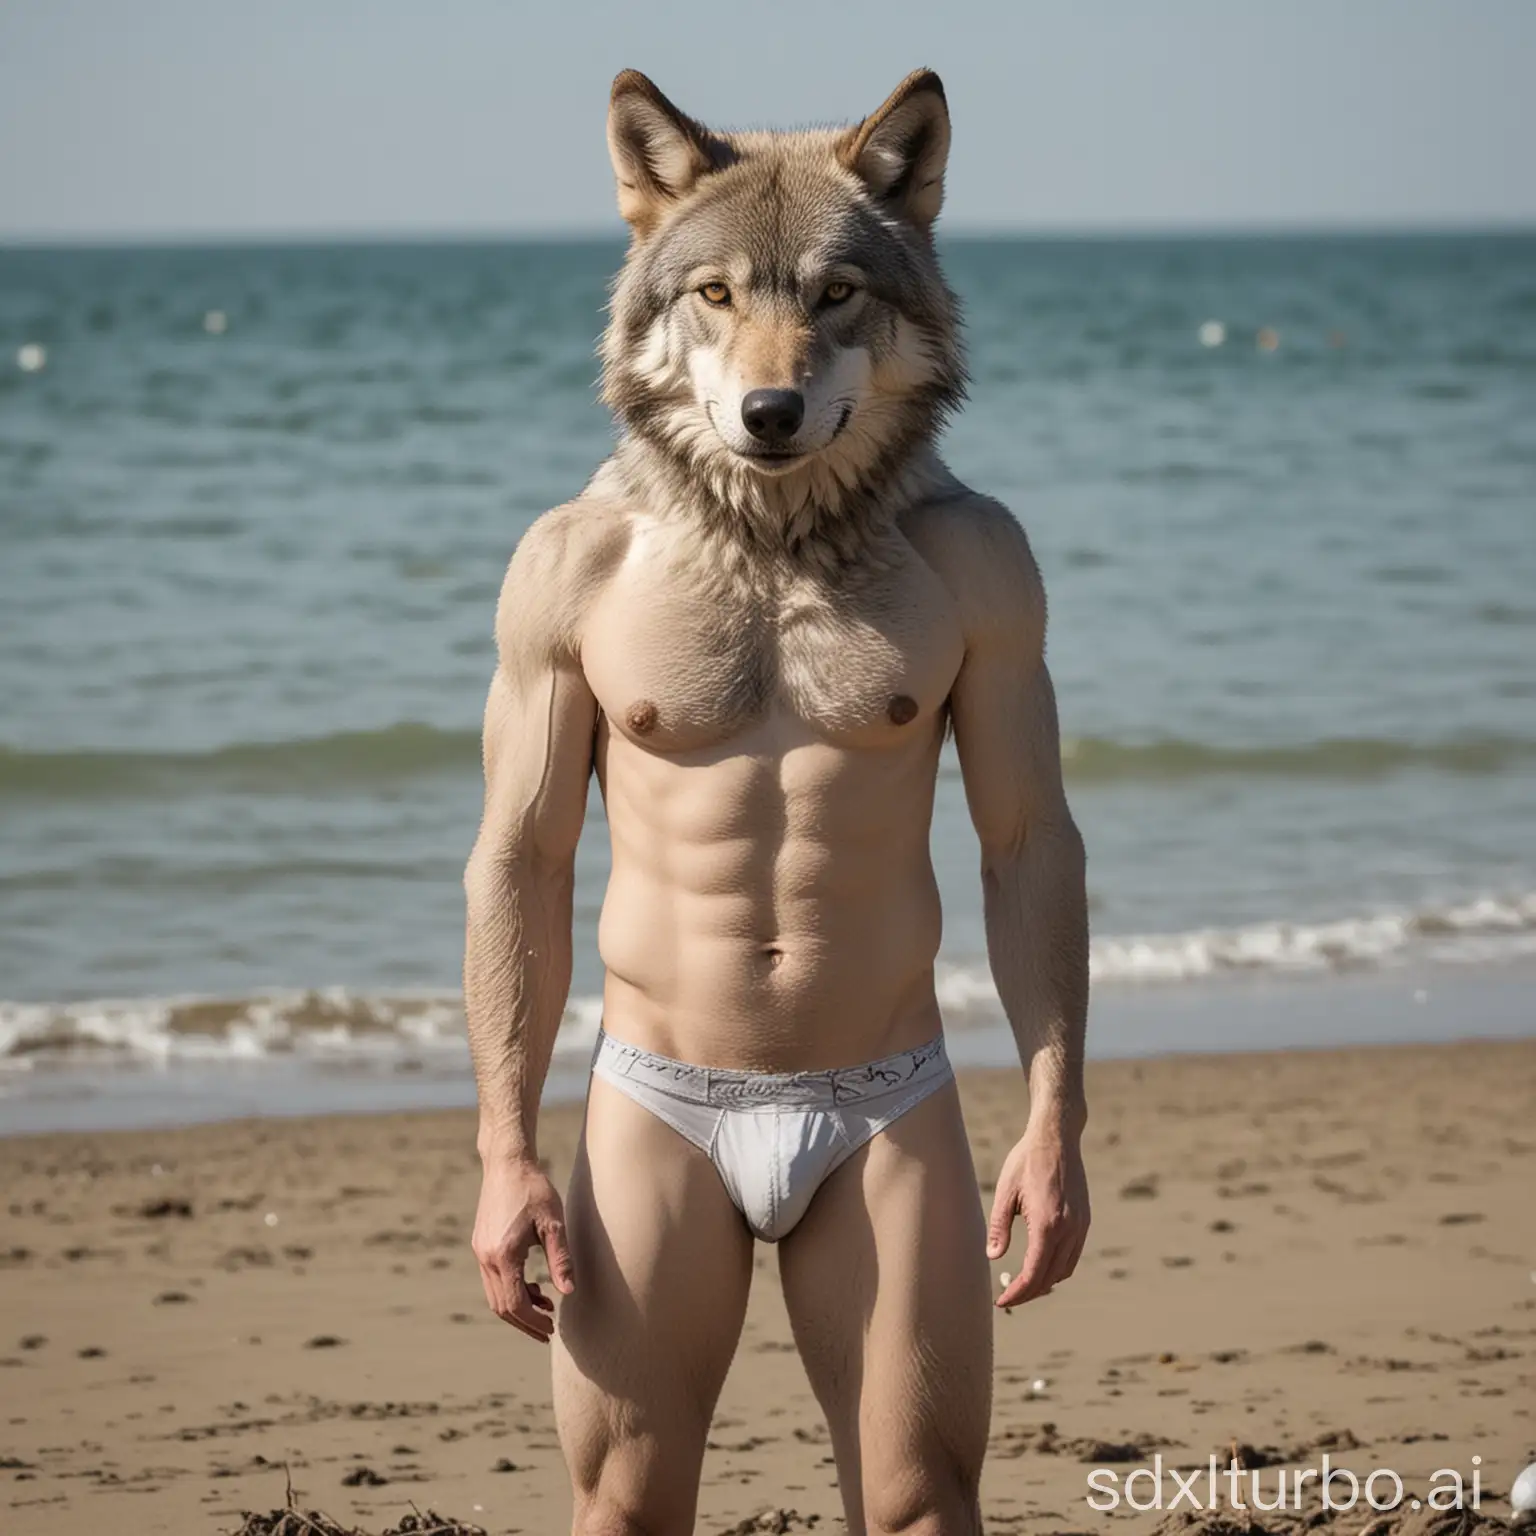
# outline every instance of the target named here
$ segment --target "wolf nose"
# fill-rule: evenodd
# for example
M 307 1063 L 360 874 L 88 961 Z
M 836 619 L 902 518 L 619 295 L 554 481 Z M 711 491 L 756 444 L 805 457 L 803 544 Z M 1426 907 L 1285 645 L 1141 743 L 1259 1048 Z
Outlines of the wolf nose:
M 781 444 L 794 436 L 804 419 L 805 401 L 800 391 L 768 388 L 749 391 L 743 399 L 741 409 L 743 424 L 755 439 L 767 444 Z

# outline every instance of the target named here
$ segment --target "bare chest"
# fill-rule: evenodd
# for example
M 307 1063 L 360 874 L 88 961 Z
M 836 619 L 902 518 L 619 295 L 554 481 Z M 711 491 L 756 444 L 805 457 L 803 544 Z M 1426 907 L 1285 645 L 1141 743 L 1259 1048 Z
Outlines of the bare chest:
M 953 601 L 935 574 L 894 531 L 868 566 L 835 581 L 786 570 L 728 575 L 704 552 L 660 536 L 640 539 L 591 612 L 582 647 L 583 667 L 611 728 L 652 751 L 675 753 L 708 749 L 775 715 L 791 716 L 824 740 L 851 746 L 877 746 L 909 739 L 942 710 L 962 659 L 963 639 Z

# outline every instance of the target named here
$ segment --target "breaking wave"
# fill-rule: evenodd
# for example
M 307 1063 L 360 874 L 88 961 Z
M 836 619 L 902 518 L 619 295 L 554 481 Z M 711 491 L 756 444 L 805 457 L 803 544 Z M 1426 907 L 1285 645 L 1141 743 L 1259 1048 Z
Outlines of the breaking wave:
M 467 1067 L 462 1000 L 457 992 L 389 994 L 335 989 L 267 993 L 239 999 L 153 998 L 60 1003 L 0 1002 L 0 1069 L 14 1073 L 45 1064 L 251 1063 L 284 1056 L 320 1063 Z M 1536 954 L 1536 892 L 1314 923 L 1272 922 L 1160 935 L 1100 937 L 1092 942 L 1091 967 L 1096 985 L 1188 983 L 1243 974 L 1281 976 L 1386 968 L 1414 960 L 1432 963 L 1487 963 Z M 938 998 L 946 1018 L 953 1027 L 998 1018 L 997 998 L 986 963 L 957 964 L 940 960 L 937 979 Z M 601 997 L 577 996 L 568 1005 L 556 1046 L 556 1065 L 580 1066 L 594 1043 L 601 1018 Z
M 1209 928 L 1174 934 L 1095 937 L 1091 945 L 1090 970 L 1095 985 L 1191 982 L 1241 975 L 1287 976 L 1388 968 L 1412 960 L 1441 964 L 1496 962 L 1536 953 L 1536 892 L 1512 896 L 1481 896 L 1462 903 L 1353 917 L 1315 923 L 1269 921 L 1229 928 Z M 938 999 L 946 1016 L 997 1011 L 997 997 L 986 966 L 946 965 L 941 959 L 937 981 Z

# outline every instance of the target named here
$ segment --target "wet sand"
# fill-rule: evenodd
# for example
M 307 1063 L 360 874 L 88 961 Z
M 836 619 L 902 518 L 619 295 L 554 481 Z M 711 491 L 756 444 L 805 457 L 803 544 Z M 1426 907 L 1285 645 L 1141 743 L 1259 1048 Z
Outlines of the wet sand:
M 1536 1041 L 1110 1062 L 1091 1067 L 1094 1232 L 1077 1278 L 1053 1297 L 997 1320 L 996 1410 L 983 1498 L 990 1532 L 1097 1531 L 1125 1518 L 1091 1511 L 1085 1477 L 1098 1463 L 1124 1474 L 1159 1450 L 1170 1465 L 1199 1466 L 1237 1442 L 1260 1452 L 1398 1472 L 1413 1495 L 1437 1468 L 1481 1469 L 1484 1509 L 1498 1515 L 1514 1472 L 1536 1456 Z M 478 1180 L 472 1115 L 454 1111 L 229 1123 L 168 1131 L 38 1136 L 0 1141 L 7 1216 L 0 1246 L 0 1530 L 39 1536 L 234 1530 L 243 1512 L 281 1506 L 288 1474 L 302 1502 L 374 1531 L 428 1505 L 496 1532 L 562 1532 L 569 1500 L 550 1410 L 547 1355 L 487 1314 L 467 1242 Z M 710 1439 L 697 1530 L 714 1536 L 769 1508 L 798 1511 L 764 1529 L 841 1528 L 825 1429 L 790 1342 L 771 1250 L 760 1247 L 751 1311 Z M 1022 1122 L 1018 1072 L 976 1071 L 962 1078 L 967 1119 L 984 1188 Z M 577 1110 L 548 1111 L 543 1146 L 563 1178 L 580 1124 Z

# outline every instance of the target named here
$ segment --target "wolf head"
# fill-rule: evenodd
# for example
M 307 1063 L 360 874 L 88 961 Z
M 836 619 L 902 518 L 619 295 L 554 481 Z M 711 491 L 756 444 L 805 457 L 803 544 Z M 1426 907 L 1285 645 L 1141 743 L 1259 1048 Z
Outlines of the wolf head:
M 940 208 L 950 132 L 942 85 L 930 70 L 911 74 L 875 113 L 847 129 L 719 134 L 684 115 L 644 76 L 628 70 L 614 82 L 607 129 L 621 212 L 633 231 L 630 250 L 615 286 L 604 350 L 603 392 L 650 473 L 665 478 L 671 496 L 707 502 L 716 515 L 807 530 L 819 518 L 848 513 L 886 492 L 964 392 L 956 303 L 939 270 L 930 232 Z

